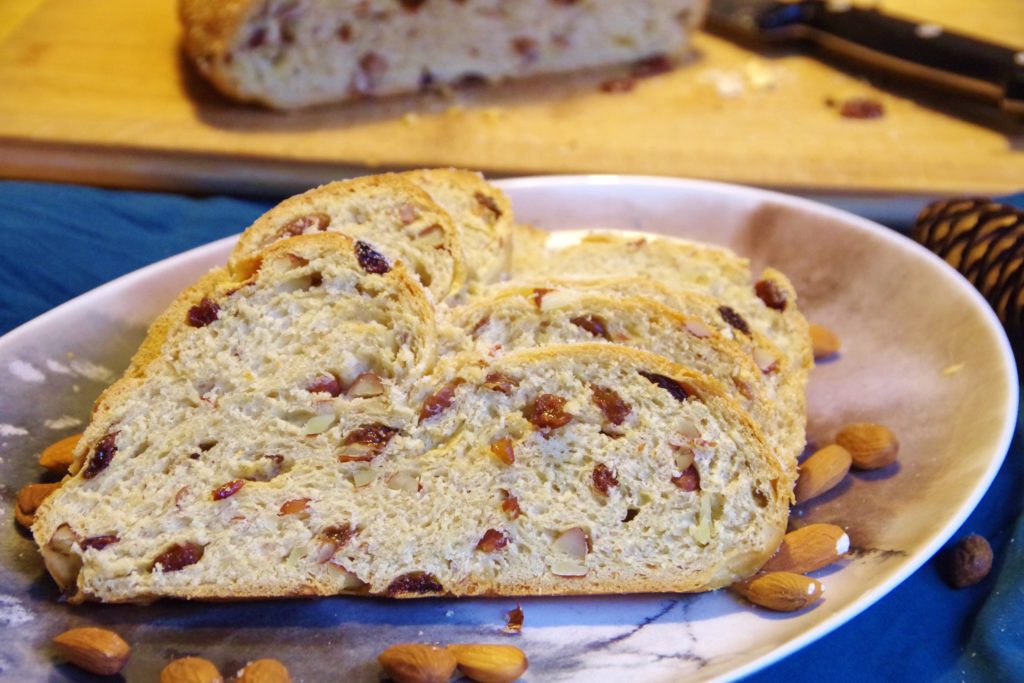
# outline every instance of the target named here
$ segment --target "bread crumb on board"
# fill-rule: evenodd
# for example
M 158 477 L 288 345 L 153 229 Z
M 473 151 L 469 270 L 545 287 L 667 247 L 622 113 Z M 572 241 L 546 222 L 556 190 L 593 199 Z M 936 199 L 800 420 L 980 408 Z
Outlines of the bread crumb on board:
M 762 92 L 775 89 L 777 85 L 791 79 L 791 74 L 783 68 L 768 64 L 763 60 L 754 59 L 748 61 L 738 68 L 725 69 L 721 68 L 706 68 L 701 71 L 698 78 L 700 82 L 710 84 L 720 97 L 729 99 L 741 96 L 749 92 Z

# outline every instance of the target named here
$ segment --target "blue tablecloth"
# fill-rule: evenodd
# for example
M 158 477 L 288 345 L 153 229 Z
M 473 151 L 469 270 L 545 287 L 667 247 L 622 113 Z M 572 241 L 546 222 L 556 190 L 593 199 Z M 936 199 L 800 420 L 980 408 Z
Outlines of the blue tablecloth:
M 991 540 L 997 562 L 991 575 L 978 586 L 953 591 L 942 580 L 935 562 L 929 562 L 880 602 L 833 633 L 751 678 L 755 681 L 795 683 L 892 680 L 913 681 L 1024 681 L 1024 519 L 1020 519 L 1024 478 L 1024 446 L 1019 428 L 1007 460 L 989 492 L 953 540 L 977 532 Z M 181 251 L 242 230 L 271 203 L 227 198 L 201 198 L 20 182 L 0 182 L 0 282 L 3 294 L 0 310 L 0 335 L 63 302 L 123 274 Z

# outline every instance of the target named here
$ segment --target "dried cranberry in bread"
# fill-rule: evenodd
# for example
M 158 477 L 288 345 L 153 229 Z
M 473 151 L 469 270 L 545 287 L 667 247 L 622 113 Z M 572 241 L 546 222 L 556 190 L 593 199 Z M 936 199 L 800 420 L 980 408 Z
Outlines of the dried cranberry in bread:
M 342 479 L 351 482 L 352 469 L 410 446 L 417 416 L 407 402 L 409 387 L 434 364 L 436 345 L 433 309 L 421 288 L 399 262 L 381 273 L 360 264 L 357 241 L 335 233 L 281 239 L 258 255 L 251 277 L 240 281 L 218 269 L 182 294 L 155 324 L 127 374 L 102 395 L 76 452 L 77 460 L 60 493 L 38 511 L 33 530 L 50 571 L 74 600 L 135 601 L 166 595 L 186 597 L 269 597 L 304 590 L 295 577 L 260 579 L 268 565 L 296 566 L 287 558 L 296 541 L 288 520 L 306 517 L 316 533 L 330 537 L 345 520 L 327 519 L 303 511 Z M 335 569 L 318 565 L 311 569 L 322 591 L 341 589 L 348 580 Z
M 228 1 L 180 0 L 180 13 L 184 26 L 184 49 L 200 70 L 222 93 L 242 101 L 255 101 L 274 108 L 290 109 L 328 102 L 419 91 L 440 86 L 470 85 L 635 61 L 658 55 L 670 57 L 683 54 L 705 8 L 701 0 L 588 0 L 584 2 L 557 0 L 234 0 Z
M 263 248 L 277 240 L 296 235 L 329 232 L 346 234 L 365 243 L 360 256 L 361 263 L 377 270 L 385 269 L 400 259 L 438 302 L 459 291 L 465 282 L 465 270 L 459 230 L 447 212 L 425 192 L 408 180 L 392 173 L 330 183 L 287 199 L 264 214 L 244 231 L 229 260 L 229 270 L 238 277 L 247 274 Z

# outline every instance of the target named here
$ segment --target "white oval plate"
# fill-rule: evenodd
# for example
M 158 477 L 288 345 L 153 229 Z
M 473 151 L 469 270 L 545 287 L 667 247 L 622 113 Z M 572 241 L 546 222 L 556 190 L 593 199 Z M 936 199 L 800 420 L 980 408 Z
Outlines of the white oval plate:
M 771 264 L 791 276 L 807 318 L 836 330 L 844 343 L 841 358 L 816 367 L 809 391 L 809 441 L 825 444 L 841 424 L 862 420 L 884 421 L 901 438 L 899 465 L 874 474 L 851 475 L 838 490 L 795 512 L 800 522 L 829 521 L 849 529 L 855 551 L 848 560 L 818 573 L 827 587 L 825 600 L 803 613 L 779 616 L 749 607 L 725 591 L 694 596 L 660 595 L 522 600 L 527 626 L 514 642 L 501 633 L 505 612 L 516 603 L 508 599 L 395 601 L 345 598 L 257 603 L 193 605 L 167 601 L 148 607 L 91 607 L 72 610 L 53 601 L 55 596 L 26 537 L 5 529 L 0 548 L 0 598 L 15 617 L 25 612 L 0 672 L 33 678 L 53 669 L 44 649 L 47 639 L 73 622 L 111 624 L 135 645 L 127 679 L 152 679 L 170 657 L 193 652 L 213 659 L 225 670 L 248 659 L 274 655 L 286 662 L 297 680 L 378 681 L 375 655 L 390 643 L 417 641 L 512 641 L 528 653 L 531 664 L 526 681 L 629 681 L 724 680 L 748 674 L 815 640 L 861 612 L 899 584 L 938 549 L 975 507 L 1003 460 L 1015 423 L 1018 396 L 1015 364 L 1002 328 L 981 296 L 954 271 L 920 246 L 871 222 L 814 203 L 774 193 L 704 182 L 650 178 L 600 176 L 514 179 L 497 183 L 510 195 L 518 220 L 554 230 L 601 228 L 659 233 L 723 244 L 750 258 L 756 266 Z M 19 486 L 39 474 L 31 460 L 40 447 L 74 428 L 46 428 L 46 419 L 88 417 L 89 403 L 115 372 L 124 367 L 151 319 L 202 272 L 224 262 L 235 238 L 227 238 L 147 267 L 70 301 L 0 339 L 0 367 L 7 390 L 0 397 L 0 423 L 26 428 L 27 434 L 6 434 L 0 480 Z

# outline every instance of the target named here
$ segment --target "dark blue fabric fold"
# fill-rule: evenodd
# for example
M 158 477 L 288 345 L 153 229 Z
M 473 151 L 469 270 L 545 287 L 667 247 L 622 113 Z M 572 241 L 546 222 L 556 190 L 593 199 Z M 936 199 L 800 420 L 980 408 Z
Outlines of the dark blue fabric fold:
M 1024 485 L 1024 448 L 1018 435 L 994 485 L 954 539 L 977 532 L 991 540 L 997 560 L 996 571 L 979 585 L 955 591 L 942 582 L 935 563 L 930 561 L 886 597 L 841 628 L 773 666 L 753 675 L 749 680 L 792 683 L 832 683 L 892 680 L 909 681 L 1024 681 L 1024 522 L 1019 521 Z M 63 302 L 127 272 L 204 243 L 240 231 L 268 207 L 269 203 L 227 198 L 202 198 L 35 183 L 0 182 L 0 286 L 3 292 L 0 313 L 1 334 Z
M 0 333 L 4 333 L 59 304 L 119 276 L 188 249 L 240 231 L 269 207 L 270 203 L 224 198 L 199 199 L 165 194 L 105 190 L 67 185 L 2 181 L 0 185 L 0 290 L 3 294 L 0 309 Z

